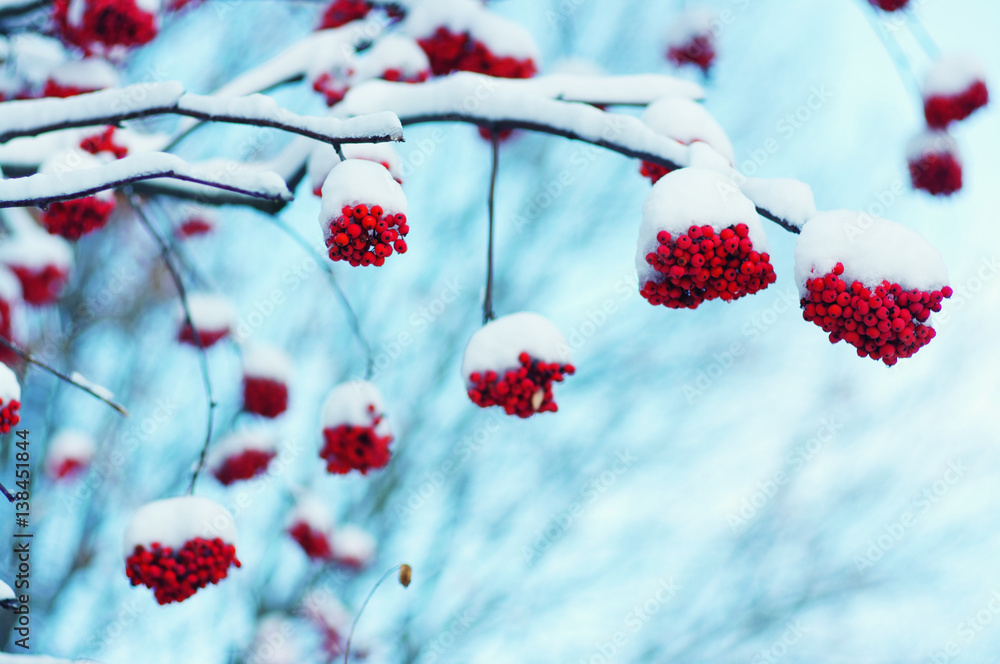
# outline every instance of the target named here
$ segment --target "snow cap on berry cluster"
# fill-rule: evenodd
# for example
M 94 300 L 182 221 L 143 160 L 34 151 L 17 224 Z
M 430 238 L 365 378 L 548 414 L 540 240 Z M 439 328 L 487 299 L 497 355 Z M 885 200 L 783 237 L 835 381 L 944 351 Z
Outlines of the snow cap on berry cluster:
M 934 63 L 927 72 L 923 88 L 924 97 L 943 96 L 947 97 L 959 95 L 967 90 L 977 82 L 986 82 L 986 73 L 985 68 L 980 60 L 971 54 L 959 54 L 943 58 Z
M 12 401 L 20 401 L 21 395 L 21 389 L 17 379 L 16 375 L 6 364 L 0 363 L 0 400 L 4 405 L 8 404 Z
M 947 132 L 928 130 L 920 133 L 913 137 L 907 145 L 907 160 L 915 161 L 928 155 L 950 154 L 957 159 L 959 155 L 957 142 Z
M 260 378 L 285 383 L 291 378 L 292 370 L 292 360 L 284 350 L 275 346 L 260 344 L 249 344 L 242 349 L 243 372 L 245 377 Z
M 19 232 L 12 236 L 6 236 L 0 246 L 0 264 L 35 271 L 51 266 L 65 273 L 69 272 L 73 263 L 73 253 L 70 245 L 64 238 L 39 231 L 32 230 Z
M 80 60 L 75 60 L 66 62 L 53 69 L 48 78 L 61 86 L 91 91 L 117 87 L 119 83 L 119 77 L 117 71 L 107 60 L 97 57 L 90 57 Z
M 43 161 L 39 169 L 39 173 L 53 175 L 63 179 L 72 179 L 74 172 L 100 167 L 105 162 L 98 157 L 80 149 L 71 149 L 53 154 Z M 114 191 L 107 189 L 90 195 L 100 200 L 114 201 Z
M 430 74 L 430 63 L 426 54 L 413 37 L 397 34 L 388 34 L 376 41 L 374 45 L 359 58 L 355 66 L 354 83 L 381 77 L 387 70 L 396 70 L 408 79 Z
M 400 186 L 384 166 L 362 159 L 349 159 L 333 166 L 322 187 L 322 204 L 319 221 L 326 237 L 329 232 L 329 222 L 341 216 L 343 208 L 361 205 L 382 207 L 385 215 L 405 214 L 407 210 L 407 200 Z
M 669 232 L 674 238 L 686 234 L 691 226 L 711 226 L 717 234 L 724 229 L 741 223 L 747 225 L 754 250 L 758 252 L 770 252 L 768 240 L 754 203 L 729 180 L 719 172 L 705 168 L 691 167 L 676 170 L 662 177 L 652 188 L 643 206 L 643 218 L 639 234 L 636 261 L 640 284 L 657 277 L 657 273 L 646 261 L 647 254 L 656 250 L 658 242 L 657 235 L 662 231 Z
M 278 438 L 276 434 L 269 430 L 261 428 L 249 428 L 244 430 L 236 431 L 224 437 L 214 445 L 206 461 L 207 468 L 215 469 L 220 466 L 228 459 L 248 451 L 255 451 L 269 453 L 276 453 L 278 445 Z
M 154 543 L 177 550 L 190 540 L 197 538 L 213 539 L 218 538 L 230 545 L 236 545 L 237 531 L 233 516 L 226 508 L 211 500 L 198 496 L 183 496 L 147 503 L 135 513 L 125 531 L 123 540 L 125 556 L 131 556 L 138 544 L 148 548 Z
M 299 498 L 291 511 L 287 523 L 289 527 L 299 523 L 306 523 L 311 529 L 328 534 L 333 531 L 334 520 L 331 512 L 325 503 L 316 496 L 306 495 Z
M 347 160 L 353 159 L 364 160 L 387 166 L 390 174 L 397 183 L 401 183 L 403 179 L 402 170 L 402 160 L 397 150 L 390 143 L 381 143 L 375 144 L 364 143 L 360 144 L 348 144 L 341 147 Z M 311 187 L 314 191 L 321 188 L 331 171 L 341 161 L 333 146 L 324 143 L 313 149 L 307 162 L 307 171 Z
M 187 298 L 187 304 L 194 327 L 201 333 L 224 332 L 230 330 L 236 318 L 235 310 L 227 299 L 218 295 L 203 293 L 190 293 Z M 187 321 L 183 304 L 177 304 L 177 317 L 181 326 L 185 325 Z
M 376 541 L 372 535 L 358 526 L 350 525 L 343 525 L 334 534 L 333 548 L 335 560 L 342 563 L 362 567 L 369 565 L 374 560 L 376 548 Z
M 698 8 L 682 11 L 668 27 L 665 36 L 668 47 L 684 46 L 696 38 L 713 34 L 715 25 L 718 18 L 716 12 L 709 9 Z
M 434 0 L 422 2 L 408 12 L 404 28 L 406 33 L 416 39 L 432 37 L 437 29 L 443 27 L 455 34 L 467 33 L 473 39 L 485 45 L 495 55 L 540 61 L 540 51 L 531 33 L 518 24 L 489 10 L 479 0 Z
M 726 159 L 731 166 L 735 161 L 735 153 L 730 140 L 721 126 L 701 104 L 691 99 L 682 97 L 668 97 L 650 104 L 642 115 L 642 121 L 657 133 L 664 135 L 686 145 L 699 141 L 707 144 Z
M 469 378 L 472 374 L 493 371 L 499 374 L 520 367 L 519 355 L 523 352 L 544 363 L 570 364 L 572 360 L 569 346 L 561 331 L 555 325 L 542 315 L 530 312 L 521 312 L 501 317 L 485 325 L 472 336 L 465 349 L 462 367 L 463 379 L 470 385 Z
M 46 458 L 46 466 L 50 473 L 55 474 L 65 461 L 72 460 L 78 461 L 85 465 L 92 460 L 96 451 L 96 446 L 94 440 L 89 434 L 77 430 L 65 429 L 58 432 L 51 438 Z
M 384 416 L 384 406 L 380 392 L 371 382 L 357 380 L 340 384 L 331 390 L 324 403 L 321 418 L 321 428 L 326 429 L 346 425 L 358 427 L 371 427 L 375 417 L 383 416 L 375 428 L 375 433 L 381 436 L 390 435 L 390 429 Z
M 855 280 L 870 288 L 880 284 L 884 280 L 900 286 L 905 290 L 936 291 L 948 285 L 948 273 L 940 252 L 916 232 L 897 223 L 857 211 L 840 210 L 820 213 L 806 223 L 796 243 L 795 256 L 795 278 L 801 298 L 807 296 L 806 280 L 823 276 L 833 271 L 837 263 L 843 263 L 844 271 L 841 279 L 849 285 Z
M 350 628 L 353 618 L 351 614 L 342 603 L 329 592 L 325 590 L 320 589 L 311 591 L 303 597 L 302 604 L 305 615 L 340 635 L 345 636 Z

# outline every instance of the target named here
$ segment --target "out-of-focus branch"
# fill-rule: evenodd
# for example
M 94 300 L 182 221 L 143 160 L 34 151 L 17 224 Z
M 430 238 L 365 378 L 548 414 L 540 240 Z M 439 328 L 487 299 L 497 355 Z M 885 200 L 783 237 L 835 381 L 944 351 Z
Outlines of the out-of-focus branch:
M 498 131 L 490 129 L 492 155 L 491 172 L 488 199 L 488 241 L 486 286 L 483 304 L 483 324 L 486 324 L 495 318 L 495 314 L 493 306 L 494 262 L 495 214 L 495 193 L 499 162 L 499 147 L 500 135 Z

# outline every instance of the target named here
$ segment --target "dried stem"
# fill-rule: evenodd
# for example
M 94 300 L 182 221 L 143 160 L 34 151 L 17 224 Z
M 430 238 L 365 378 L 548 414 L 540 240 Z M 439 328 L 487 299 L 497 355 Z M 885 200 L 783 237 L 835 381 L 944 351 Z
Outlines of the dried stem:
M 352 624 L 345 648 L 344 660 L 344 664 L 348 664 L 351 644 L 356 627 L 368 604 L 371 599 L 380 586 L 392 575 L 402 569 L 404 565 L 400 564 L 386 571 L 369 593 L 362 605 Z

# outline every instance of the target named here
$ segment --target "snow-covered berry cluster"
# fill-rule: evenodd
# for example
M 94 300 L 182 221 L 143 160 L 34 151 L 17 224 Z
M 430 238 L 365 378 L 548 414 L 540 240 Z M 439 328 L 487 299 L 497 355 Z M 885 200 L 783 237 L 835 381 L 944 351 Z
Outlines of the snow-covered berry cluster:
M 953 295 L 947 283 L 947 273 L 939 253 L 915 232 L 893 222 L 857 212 L 835 211 L 818 214 L 805 225 L 797 242 L 795 256 L 795 274 L 804 318 L 827 331 L 831 343 L 845 341 L 855 347 L 859 356 L 880 360 L 891 367 L 901 358 L 909 358 L 933 338 L 936 332 L 928 323 L 931 313 L 941 311 L 942 300 Z
M 705 143 L 732 165 L 735 161 L 735 153 L 731 142 L 722 127 L 700 103 L 684 97 L 668 97 L 650 104 L 643 113 L 642 122 L 656 132 L 685 145 L 691 145 L 695 143 Z M 641 174 L 655 183 L 672 170 L 667 167 L 643 160 L 640 170 Z
M 253 345 L 243 349 L 243 385 L 244 411 L 272 419 L 285 412 L 288 406 L 289 391 L 288 387 L 291 375 L 291 359 L 280 349 L 271 346 Z
M 188 322 L 186 313 L 183 306 L 179 306 L 176 314 L 179 326 L 178 341 L 198 347 L 199 338 L 204 349 L 210 347 L 229 335 L 232 328 L 232 324 L 236 317 L 231 304 L 226 299 L 216 295 L 199 293 L 193 293 L 188 296 L 187 303 L 191 318 L 191 323 Z M 194 330 L 198 332 L 197 339 Z
M 398 151 L 389 143 L 361 143 L 344 145 L 342 149 L 345 159 L 350 160 L 355 159 L 369 161 L 380 165 L 387 169 L 394 180 L 401 185 L 403 184 L 403 163 Z M 331 171 L 341 160 L 333 146 L 324 143 L 316 146 L 310 153 L 307 163 L 307 172 L 313 193 L 317 196 L 322 196 L 322 187 Z
M 21 393 L 20 386 L 14 373 L 6 364 L 0 363 L 0 433 L 6 434 L 20 422 L 19 410 Z
M 64 430 L 57 433 L 50 441 L 46 457 L 46 470 L 49 476 L 58 480 L 66 480 L 77 476 L 89 466 L 96 452 L 96 446 L 91 436 L 75 430 Z
M 113 66 L 104 59 L 96 57 L 89 57 L 81 60 L 73 60 L 60 64 L 51 70 L 46 81 L 43 93 L 43 97 L 57 97 L 64 98 L 114 87 L 119 86 L 119 76 Z
M 53 11 L 53 18 L 60 35 L 64 41 L 82 49 L 86 54 L 108 52 L 116 48 L 131 48 L 148 43 L 156 37 L 158 30 L 157 12 L 159 3 L 153 0 L 56 0 Z
M 42 216 L 42 223 L 50 233 L 61 236 L 72 241 L 79 240 L 82 236 L 103 228 L 107 223 L 115 207 L 114 197 L 101 195 L 107 192 L 82 198 L 56 202 L 49 204 Z
M 535 59 L 496 55 L 486 44 L 474 39 L 467 33 L 457 34 L 442 26 L 437 28 L 432 36 L 417 40 L 429 58 L 432 72 L 436 75 L 443 75 L 457 71 L 473 72 L 501 78 L 530 78 L 537 73 L 538 69 Z
M 385 419 L 381 396 L 373 384 L 363 381 L 355 381 L 340 385 L 333 389 L 327 398 L 323 410 L 322 426 L 323 444 L 319 456 L 326 461 L 327 472 L 334 474 L 346 474 L 354 470 L 367 474 L 369 470 L 386 467 L 391 457 L 390 446 L 394 439 Z
M 357 59 L 353 79 L 356 83 L 374 79 L 381 79 L 392 82 L 409 83 L 418 83 L 426 81 L 431 76 L 431 67 L 427 56 L 418 43 L 410 37 L 399 34 L 390 34 L 381 38 Z
M 205 463 L 219 482 L 227 486 L 239 481 L 249 480 L 266 472 L 271 462 L 277 455 L 277 441 L 273 435 L 264 430 L 250 429 L 231 434 L 217 444 Z
M 677 66 L 690 65 L 697 66 L 704 74 L 708 73 L 716 58 L 716 42 L 714 28 L 716 17 L 714 12 L 698 9 L 683 12 L 667 32 L 667 58 Z
M 945 132 L 926 132 L 913 137 L 908 148 L 908 165 L 912 183 L 914 188 L 926 191 L 933 195 L 950 195 L 962 189 L 963 181 L 963 169 L 956 141 Z
M 54 303 L 58 298 L 68 278 L 73 262 L 72 250 L 69 244 L 61 238 L 42 232 L 36 228 L 32 230 L 25 230 L 15 235 L 6 237 L 0 245 L 0 263 L 6 266 L 16 277 L 20 285 L 23 300 L 31 305 L 41 306 Z
M 507 414 L 525 418 L 541 412 L 556 412 L 558 408 L 553 395 L 553 384 L 575 373 L 568 345 L 558 328 L 541 315 L 524 312 L 505 316 L 489 323 L 474 334 L 468 343 L 464 354 L 462 372 L 469 398 L 479 407 L 501 406 Z
M 886 12 L 894 12 L 906 8 L 909 3 L 909 0 L 869 0 L 870 4 Z
M 916 290 L 906 291 L 899 285 L 884 281 L 872 289 L 856 280 L 849 285 L 841 278 L 844 272 L 844 265 L 839 262 L 829 274 L 808 280 L 809 297 L 801 299 L 804 319 L 817 325 L 830 334 L 831 344 L 842 340 L 854 346 L 861 357 L 867 356 L 891 366 L 901 358 L 910 357 L 935 337 L 935 329 L 925 324 L 931 312 L 940 312 L 942 299 L 952 296 L 952 289 L 946 286 L 939 291 L 927 292 Z
M 326 104 L 331 107 L 337 104 L 343 100 L 350 88 L 350 84 L 345 77 L 334 73 L 324 72 L 315 79 L 313 83 L 313 89 L 324 96 Z
M 298 500 L 288 520 L 288 533 L 300 546 L 310 559 L 324 561 L 333 560 L 333 518 L 325 504 L 320 500 L 311 496 L 306 496 Z
M 365 18 L 373 8 L 373 3 L 363 0 L 335 0 L 325 9 L 319 29 L 328 29 L 341 27 L 353 21 Z
M 124 541 L 126 564 L 126 574 L 133 586 L 143 585 L 153 590 L 157 602 L 162 605 L 187 599 L 200 589 L 219 582 L 226 577 L 231 566 L 240 567 L 241 563 L 236 557 L 236 531 L 232 515 L 225 508 L 210 500 L 194 495 L 151 502 L 137 511 L 126 530 Z M 202 535 L 206 529 L 213 530 L 214 537 Z
M 935 63 L 927 73 L 923 91 L 925 119 L 930 129 L 945 129 L 952 123 L 966 119 L 977 110 L 988 104 L 989 96 L 983 65 L 975 58 L 964 54 L 942 59 Z
M 113 155 L 116 159 L 120 159 L 128 155 L 129 151 L 127 147 L 116 142 L 115 137 L 116 127 L 112 126 L 108 126 L 102 132 L 84 137 L 80 143 L 80 148 L 89 153 L 95 155 L 106 153 Z
M 405 237 L 409 231 L 406 215 L 406 200 L 399 185 L 383 166 L 365 160 L 349 159 L 336 165 L 330 172 L 322 188 L 322 209 L 320 217 L 329 257 L 334 261 L 347 261 L 353 266 L 382 266 L 387 258 L 395 252 L 401 254 L 407 252 Z

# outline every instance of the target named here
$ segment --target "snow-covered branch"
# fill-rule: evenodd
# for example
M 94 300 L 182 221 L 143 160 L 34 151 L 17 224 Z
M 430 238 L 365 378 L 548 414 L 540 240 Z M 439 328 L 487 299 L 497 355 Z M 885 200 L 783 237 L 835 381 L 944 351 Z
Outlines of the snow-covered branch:
M 283 178 L 276 173 L 265 171 L 249 171 L 239 167 L 227 168 L 218 163 L 218 169 L 192 165 L 177 156 L 164 153 L 148 153 L 129 157 L 98 167 L 51 174 L 41 173 L 22 178 L 0 180 L 0 207 L 40 206 L 59 201 L 80 198 L 102 191 L 142 181 L 164 178 L 177 179 L 272 202 L 285 202 L 293 198 Z

